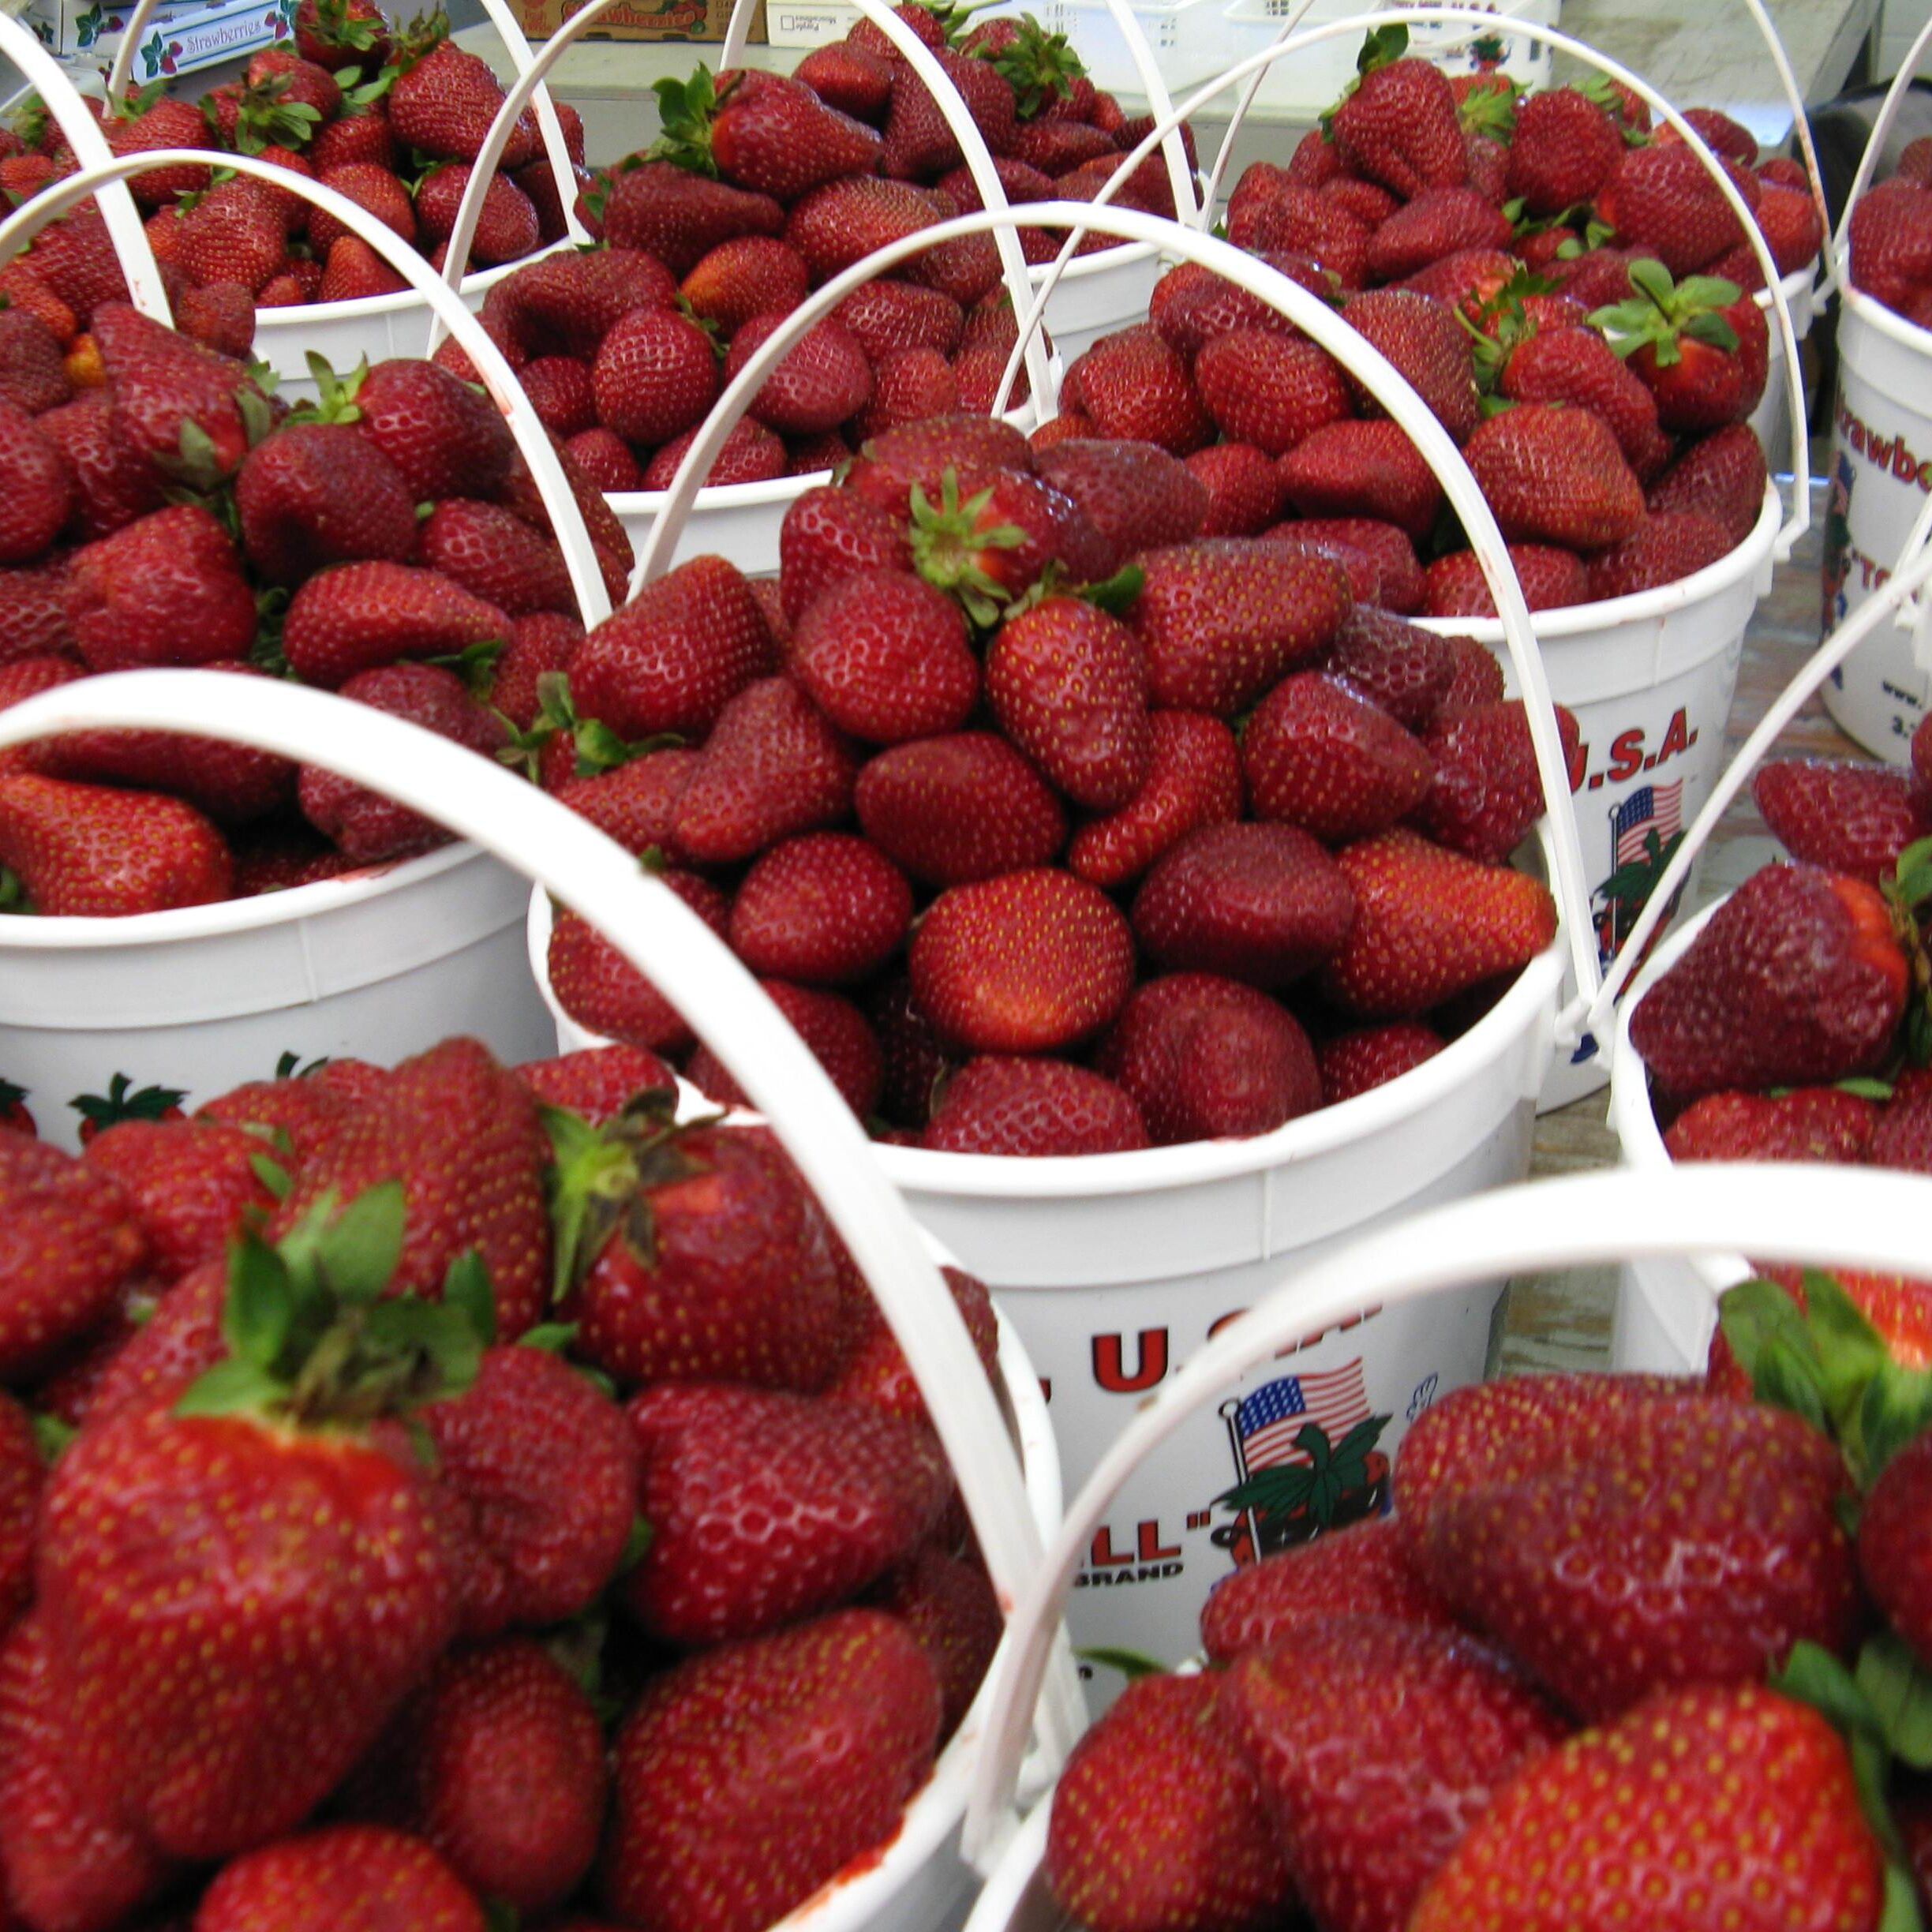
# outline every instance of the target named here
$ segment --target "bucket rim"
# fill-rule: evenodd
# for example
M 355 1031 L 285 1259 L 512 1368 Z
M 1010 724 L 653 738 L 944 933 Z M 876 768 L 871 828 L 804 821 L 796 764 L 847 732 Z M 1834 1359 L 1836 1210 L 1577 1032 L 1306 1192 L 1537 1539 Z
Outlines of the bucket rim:
M 1729 591 L 1769 562 L 1781 525 L 1782 506 L 1776 483 L 1768 480 L 1763 506 L 1750 533 L 1727 555 L 1690 575 L 1625 596 L 1532 612 L 1538 644 L 1575 639 L 1625 625 L 1651 622 L 1687 612 Z M 1486 646 L 1500 646 L 1503 637 L 1500 620 L 1493 617 L 1419 616 L 1408 620 L 1440 633 L 1469 635 Z
M 309 302 L 257 310 L 256 329 L 283 333 L 299 327 L 313 329 L 321 322 L 354 322 L 388 317 L 419 308 L 428 313 L 428 305 L 418 291 L 407 288 L 381 294 L 327 303 Z M 567 236 L 515 260 L 464 275 L 459 291 L 465 296 L 485 293 L 516 270 L 575 245 Z
M 1840 252 L 1837 293 L 1847 311 L 1874 330 L 1902 346 L 1932 359 L 1932 330 L 1911 323 L 1867 292 L 1855 286 L 1850 280 L 1848 249 Z

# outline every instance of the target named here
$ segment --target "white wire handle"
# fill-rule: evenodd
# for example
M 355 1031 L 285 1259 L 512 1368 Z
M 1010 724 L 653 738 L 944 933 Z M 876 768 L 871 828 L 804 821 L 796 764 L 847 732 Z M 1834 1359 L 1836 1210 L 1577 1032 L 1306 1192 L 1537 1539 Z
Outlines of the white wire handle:
M 586 526 L 549 436 L 499 350 L 479 324 L 414 247 L 340 193 L 253 155 L 227 155 L 223 165 L 305 199 L 361 237 L 429 302 L 469 355 L 485 389 L 504 416 L 528 466 L 562 552 L 582 618 L 588 629 L 610 614 L 609 599 Z M 53 183 L 0 223 L 0 266 L 12 260 L 44 225 L 106 185 L 159 167 L 206 163 L 203 150 L 157 149 L 110 159 Z
M 1000 1411 L 950 1294 L 897 1192 L 885 1178 L 861 1127 L 818 1061 L 725 944 L 636 858 L 578 814 L 486 758 L 410 722 L 333 695 L 281 680 L 223 678 L 195 671 L 152 670 L 86 678 L 0 713 L 0 747 L 70 731 L 122 726 L 219 737 L 337 772 L 417 810 L 518 869 L 604 933 L 691 1022 L 760 1111 L 794 1160 L 849 1249 L 919 1383 L 958 1482 L 1003 1612 L 1009 1616 L 1032 1586 L 1042 1556 L 1039 1539 Z M 1042 1747 L 1056 1763 L 1079 1733 L 1084 1717 L 1070 1674 L 1056 1674 L 1040 1709 Z
M 1915 36 L 1886 92 L 1859 159 L 1832 245 L 1834 271 L 1841 286 L 1848 286 L 1850 223 L 1855 205 L 1868 186 L 1918 69 L 1932 42 L 1932 17 L 1929 17 Z
M 1702 1164 L 1664 1172 L 1619 1168 L 1497 1189 L 1424 1212 L 1368 1234 L 1315 1264 L 1221 1331 L 1148 1402 L 1109 1448 L 1071 1506 L 994 1663 L 986 1746 L 975 1768 L 962 1849 L 982 1874 L 990 1873 L 1016 1829 L 1012 1806 L 1028 1721 L 1072 1583 L 1095 1530 L 1129 1477 L 1201 1406 L 1273 1358 L 1283 1346 L 1362 1314 L 1526 1271 L 1592 1265 L 1618 1260 L 1747 1252 L 1765 1260 L 1912 1273 L 1925 1266 L 1924 1223 L 1932 1189 L 1923 1177 L 1867 1168 Z
M 114 159 L 92 110 L 30 29 L 13 15 L 0 9 L 0 52 L 21 71 L 35 88 L 84 169 L 110 163 Z M 105 189 L 98 202 L 135 307 L 152 319 L 170 324 L 173 315 L 158 267 L 147 239 L 142 219 L 124 180 Z
M 1601 1023 L 1646 953 L 1651 937 L 1661 925 L 1710 834 L 1766 751 L 1824 680 L 1886 619 L 1915 631 L 1919 661 L 1932 668 L 1932 618 L 1922 598 L 1932 574 L 1932 499 L 1921 509 L 1891 575 L 1821 645 L 1778 696 L 1727 766 L 1660 877 L 1638 921 L 1608 970 L 1589 1009 L 1586 1026 L 1601 1039 L 1607 1036 Z
M 1581 999 L 1594 996 L 1601 976 L 1567 769 L 1530 615 L 1494 515 L 1452 440 L 1408 383 L 1385 358 L 1322 301 L 1266 264 L 1216 238 L 1137 210 L 1095 204 L 1044 202 L 1005 211 L 981 210 L 905 238 L 864 258 L 814 292 L 757 350 L 721 396 L 686 453 L 638 560 L 632 593 L 668 568 L 703 477 L 768 373 L 806 331 L 855 288 L 936 242 L 1000 224 L 1061 226 L 1076 219 L 1103 232 L 1150 242 L 1215 271 L 1277 309 L 1350 371 L 1416 444 L 1460 517 L 1495 601 L 1525 705 L 1552 829 L 1557 876 L 1553 882 Z
M 1784 561 L 1810 526 L 1810 459 L 1796 333 L 1774 259 L 1741 196 L 1707 144 L 1675 107 L 1639 77 L 1582 43 L 1533 21 L 1511 17 L 1508 32 L 1569 54 L 1633 91 L 1672 126 L 1710 174 L 1738 221 L 1764 275 L 1784 358 L 1784 376 L 1790 407 L 1793 479 L 1791 508 L 1773 545 L 1774 559 Z M 1293 32 L 1237 63 L 1174 109 L 1173 119 L 1191 118 L 1215 95 L 1304 47 L 1386 24 L 1456 21 L 1493 31 L 1497 17 L 1481 7 L 1446 5 L 1403 6 L 1327 21 Z M 1158 122 L 1121 169 L 1103 187 L 1038 284 L 994 406 L 1003 407 L 1017 369 L 1018 355 L 1036 328 L 1061 275 L 1093 222 L 1093 212 L 1111 203 L 1114 189 L 1167 129 Z

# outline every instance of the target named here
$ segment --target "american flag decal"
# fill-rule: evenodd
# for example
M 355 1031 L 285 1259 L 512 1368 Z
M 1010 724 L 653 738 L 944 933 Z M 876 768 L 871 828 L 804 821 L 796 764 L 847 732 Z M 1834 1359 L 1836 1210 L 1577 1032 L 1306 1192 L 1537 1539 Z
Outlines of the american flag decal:
M 1683 829 L 1682 810 L 1683 779 L 1666 786 L 1646 783 L 1615 807 L 1609 814 L 1614 848 L 1614 864 L 1619 867 L 1643 859 L 1647 835 L 1653 829 L 1661 842 L 1667 842 Z
M 1249 1475 L 1271 1468 L 1308 1462 L 1309 1458 L 1294 1443 L 1301 1431 L 1312 1423 L 1334 1443 L 1354 1427 L 1371 1418 L 1360 1358 L 1331 1371 L 1311 1372 L 1272 1381 L 1241 1402 L 1233 1419 L 1242 1458 Z

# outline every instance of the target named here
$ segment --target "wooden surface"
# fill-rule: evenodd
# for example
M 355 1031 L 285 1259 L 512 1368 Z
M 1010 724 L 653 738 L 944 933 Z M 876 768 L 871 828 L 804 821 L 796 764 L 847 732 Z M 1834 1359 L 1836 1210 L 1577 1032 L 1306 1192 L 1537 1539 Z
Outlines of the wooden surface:
M 1759 607 L 1749 628 L 1726 741 L 1733 751 L 1818 642 L 1821 485 L 1814 489 L 1813 528 L 1776 575 L 1770 594 Z M 1616 1271 L 1608 1269 L 1531 1278 L 1512 1284 L 1500 1359 L 1505 1372 L 1564 1367 L 1601 1367 L 1607 1360 Z M 1607 1091 L 1539 1119 L 1533 1157 L 1533 1174 L 1559 1174 L 1616 1163 L 1618 1145 L 1606 1122 Z M 1733 803 L 1693 874 L 1690 903 L 1700 907 L 1735 887 L 1780 850 L 1768 834 L 1747 790 Z M 1863 756 L 1837 730 L 1814 697 L 1778 741 L 1780 754 L 1839 757 Z

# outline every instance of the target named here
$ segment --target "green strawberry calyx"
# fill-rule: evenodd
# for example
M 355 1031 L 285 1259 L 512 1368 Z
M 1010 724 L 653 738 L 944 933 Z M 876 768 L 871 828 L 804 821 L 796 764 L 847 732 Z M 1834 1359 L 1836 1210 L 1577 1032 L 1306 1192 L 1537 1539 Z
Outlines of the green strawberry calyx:
M 1721 312 L 1741 299 L 1739 286 L 1722 277 L 1692 275 L 1676 283 L 1661 264 L 1646 257 L 1631 264 L 1628 272 L 1633 294 L 1622 301 L 1596 309 L 1589 318 L 1592 324 L 1604 331 L 1617 354 L 1627 358 L 1639 349 L 1651 349 L 1657 368 L 1669 369 L 1682 361 L 1683 341 L 1694 341 L 1729 355 L 1739 347 L 1735 329 Z
M 178 1110 L 186 1096 L 184 1091 L 152 1085 L 135 1091 L 126 1074 L 118 1072 L 113 1076 L 105 1095 L 88 1094 L 75 1096 L 69 1104 L 88 1125 L 98 1132 L 125 1121 L 134 1120 L 160 1121 Z
M 366 52 L 374 47 L 383 24 L 378 16 L 352 16 L 346 0 L 317 0 L 316 12 L 316 38 L 331 46 Z
M 987 61 L 1009 82 L 1014 92 L 1017 111 L 1023 122 L 1034 119 L 1055 99 L 1072 95 L 1073 82 L 1086 76 L 1085 66 L 1064 32 L 1050 32 L 1030 15 L 1018 21 L 1017 36 L 996 51 L 987 45 L 970 50 L 974 57 Z
M 1518 109 L 1525 90 L 1520 82 L 1505 74 L 1498 73 L 1485 77 L 1485 84 L 1471 88 L 1458 105 L 1458 119 L 1466 132 L 1507 144 L 1514 139 Z
M 175 1405 L 182 1417 L 249 1414 L 300 1427 L 361 1426 L 460 1394 L 475 1381 L 484 1349 L 496 1339 L 495 1301 L 486 1267 L 474 1249 L 450 1264 L 438 1301 L 389 1294 L 402 1252 L 407 1209 L 402 1183 L 392 1180 L 367 1190 L 343 1207 L 332 1191 L 321 1197 L 275 1245 L 247 1231 L 232 1245 L 222 1329 L 227 1358 L 204 1372 Z
M 1576 91 L 1609 114 L 1617 122 L 1627 146 L 1649 145 L 1650 134 L 1635 121 L 1633 103 L 1608 75 L 1597 72 L 1575 84 Z
M 918 483 L 910 491 L 911 540 L 915 562 L 921 576 L 933 586 L 956 597 L 975 625 L 985 628 L 998 623 L 1010 600 L 1007 590 L 983 567 L 979 555 L 985 551 L 1017 549 L 1028 541 L 1026 531 L 1012 523 L 979 527 L 995 492 L 993 484 L 961 500 L 957 470 L 949 464 L 942 473 L 940 502 L 935 507 Z
M 236 117 L 232 143 L 239 152 L 257 155 L 272 144 L 300 151 L 316 133 L 323 117 L 313 104 L 286 99 L 290 76 L 276 73 L 244 87 L 236 98 Z M 219 118 L 211 103 L 204 102 L 204 114 L 219 133 Z
M 528 730 L 519 729 L 507 717 L 503 720 L 511 736 L 496 754 L 500 761 L 536 779 L 544 750 L 559 733 L 571 736 L 575 754 L 573 777 L 595 777 L 657 751 L 680 747 L 686 741 L 676 733 L 661 733 L 640 740 L 626 741 L 601 721 L 581 718 L 576 711 L 567 672 L 552 672 L 541 674 L 536 683 L 538 711 Z
M 370 370 L 366 355 L 347 376 L 339 376 L 324 357 L 313 350 L 305 352 L 305 360 L 317 391 L 315 399 L 298 403 L 289 413 L 285 423 L 350 425 L 362 420 L 358 400 L 361 388 Z
M 30 1090 L 14 1081 L 0 1076 L 0 1114 L 21 1105 L 30 1097 Z
M 715 178 L 719 171 L 712 150 L 711 129 L 717 112 L 736 90 L 736 77 L 727 80 L 723 95 L 719 94 L 710 70 L 701 64 L 687 81 L 666 76 L 653 84 L 658 103 L 662 134 L 650 151 L 650 159 L 666 160 L 691 172 Z
M 1909 986 L 1904 1031 L 1906 1060 L 1915 1067 L 1932 1065 L 1932 956 L 1929 956 L 1925 934 L 1925 911 L 1932 900 L 1932 837 L 1914 841 L 1901 852 L 1891 874 L 1881 882 L 1881 889 L 1892 919 L 1893 932 L 1908 964 Z
M 697 1127 L 711 1125 L 720 1116 L 707 1115 L 682 1125 L 676 1120 L 677 1095 L 673 1089 L 657 1088 L 635 1095 L 616 1118 L 600 1129 L 567 1109 L 547 1106 L 539 1111 L 554 1157 L 547 1177 L 554 1236 L 553 1295 L 560 1304 L 587 1275 L 613 1237 L 620 1239 L 642 1266 L 654 1267 L 657 1252 L 650 1190 L 698 1171 L 680 1145 L 682 1137 Z

